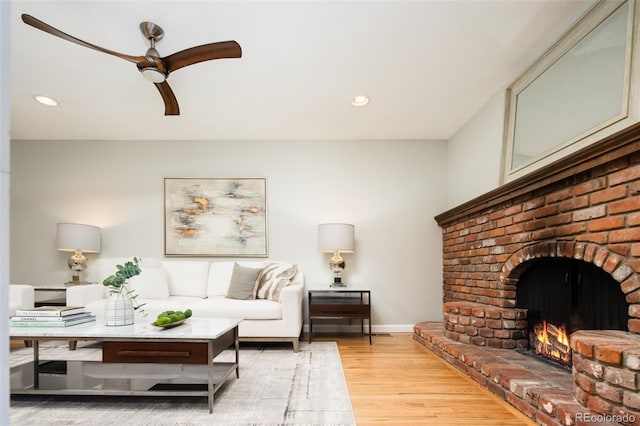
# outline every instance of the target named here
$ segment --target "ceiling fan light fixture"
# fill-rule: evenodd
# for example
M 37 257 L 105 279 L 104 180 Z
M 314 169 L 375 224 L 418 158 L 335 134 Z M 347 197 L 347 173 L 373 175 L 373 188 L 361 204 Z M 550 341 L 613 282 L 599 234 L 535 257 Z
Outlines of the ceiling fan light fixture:
M 52 107 L 55 107 L 59 105 L 58 101 L 52 98 L 42 95 L 34 95 L 34 99 L 38 102 L 44 105 Z
M 358 96 L 354 96 L 351 100 L 351 104 L 356 107 L 361 107 L 367 105 L 369 102 L 369 97 L 365 95 L 356 95 Z
M 160 83 L 166 80 L 166 75 L 163 73 L 154 68 L 150 67 L 146 68 L 144 68 L 140 70 L 144 78 L 154 83 Z

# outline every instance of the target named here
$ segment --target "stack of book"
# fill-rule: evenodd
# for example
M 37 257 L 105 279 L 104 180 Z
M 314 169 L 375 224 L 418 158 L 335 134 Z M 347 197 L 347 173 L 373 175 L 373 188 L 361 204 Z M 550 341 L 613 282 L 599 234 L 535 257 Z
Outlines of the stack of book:
M 95 315 L 85 311 L 84 307 L 80 306 L 43 306 L 31 309 L 18 309 L 15 316 L 11 317 L 10 321 L 10 325 L 16 327 L 65 327 L 88 322 L 95 321 Z

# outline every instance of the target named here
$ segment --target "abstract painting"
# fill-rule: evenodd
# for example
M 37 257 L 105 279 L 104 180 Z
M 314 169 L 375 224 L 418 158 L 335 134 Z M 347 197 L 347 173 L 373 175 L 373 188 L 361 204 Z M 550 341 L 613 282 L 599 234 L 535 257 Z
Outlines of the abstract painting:
M 165 178 L 165 255 L 172 256 L 264 257 L 268 256 L 266 209 L 266 178 Z

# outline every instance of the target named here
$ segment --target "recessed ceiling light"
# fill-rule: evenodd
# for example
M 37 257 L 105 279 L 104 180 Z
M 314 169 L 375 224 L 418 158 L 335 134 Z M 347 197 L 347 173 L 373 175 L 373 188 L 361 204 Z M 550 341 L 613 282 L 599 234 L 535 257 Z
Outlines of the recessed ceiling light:
M 58 101 L 49 97 L 41 95 L 34 95 L 34 99 L 38 102 L 44 105 L 53 107 L 58 106 Z
M 354 106 L 359 107 L 367 105 L 369 101 L 369 97 L 365 95 L 357 95 L 359 96 L 354 96 L 351 100 L 351 104 Z

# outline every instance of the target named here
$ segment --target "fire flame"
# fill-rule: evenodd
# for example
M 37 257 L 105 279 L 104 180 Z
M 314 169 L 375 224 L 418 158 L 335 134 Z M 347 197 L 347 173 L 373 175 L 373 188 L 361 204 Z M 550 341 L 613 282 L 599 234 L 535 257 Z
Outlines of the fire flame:
M 571 362 L 571 355 L 569 341 L 565 326 L 556 326 L 543 321 L 540 328 L 536 326 L 536 341 L 535 348 L 536 352 L 544 356 L 567 363 Z

